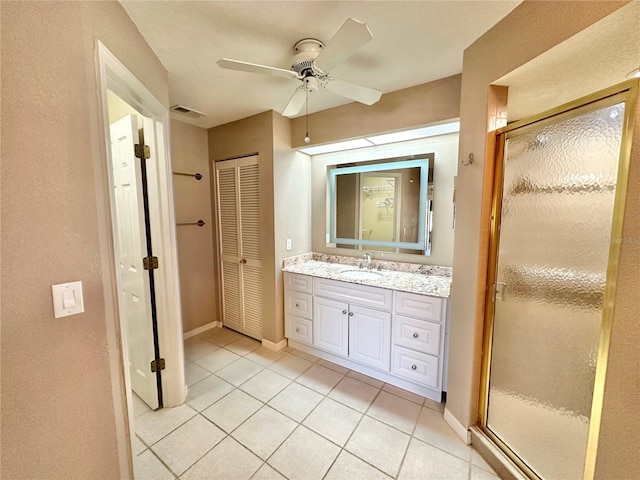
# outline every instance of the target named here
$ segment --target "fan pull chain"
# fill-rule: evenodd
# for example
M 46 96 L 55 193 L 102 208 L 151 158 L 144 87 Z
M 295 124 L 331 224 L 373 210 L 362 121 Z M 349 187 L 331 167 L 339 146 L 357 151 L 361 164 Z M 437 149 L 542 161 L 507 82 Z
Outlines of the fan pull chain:
M 308 131 L 309 131 L 308 122 L 309 122 L 308 111 L 308 82 L 305 78 L 305 95 L 306 117 L 306 131 L 304 140 L 306 144 L 310 143 L 310 139 Z

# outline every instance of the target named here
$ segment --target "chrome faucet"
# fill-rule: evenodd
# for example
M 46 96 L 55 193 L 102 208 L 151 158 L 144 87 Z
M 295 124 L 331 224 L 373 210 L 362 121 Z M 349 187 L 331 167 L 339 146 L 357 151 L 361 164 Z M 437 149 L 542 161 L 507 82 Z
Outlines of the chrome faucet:
M 370 253 L 366 252 L 363 256 L 367 270 L 371 270 L 372 262 L 372 258 Z

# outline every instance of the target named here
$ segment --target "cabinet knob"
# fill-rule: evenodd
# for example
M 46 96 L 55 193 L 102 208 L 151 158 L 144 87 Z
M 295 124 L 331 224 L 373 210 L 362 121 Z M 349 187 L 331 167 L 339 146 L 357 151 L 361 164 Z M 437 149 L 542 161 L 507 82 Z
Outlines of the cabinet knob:
M 411 366 L 412 371 L 413 370 L 416 370 L 417 368 L 417 367 L 415 364 Z
M 247 262 L 248 261 L 244 258 L 242 258 L 239 263 L 242 264 L 246 264 Z
M 348 312 L 350 313 L 347 315 L 352 316 L 355 314 L 353 312 Z
M 417 339 L 419 337 L 418 333 L 413 333 L 413 338 Z
M 347 314 L 347 311 L 345 310 L 342 311 L 343 314 Z
M 296 328 L 296 332 L 299 333 L 300 333 L 300 332 L 299 328 Z
M 299 304 L 297 303 L 296 302 L 295 307 L 299 307 Z

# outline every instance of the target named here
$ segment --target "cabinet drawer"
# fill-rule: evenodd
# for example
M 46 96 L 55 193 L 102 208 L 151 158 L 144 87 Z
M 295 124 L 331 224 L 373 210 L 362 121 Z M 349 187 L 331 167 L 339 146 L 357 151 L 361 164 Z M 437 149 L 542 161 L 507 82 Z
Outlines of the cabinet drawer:
M 409 380 L 434 389 L 439 389 L 439 359 L 431 356 L 413 351 L 400 347 L 394 345 L 392 351 L 392 373 Z
M 399 315 L 395 315 L 393 325 L 393 339 L 395 345 L 404 347 L 424 353 L 432 355 L 438 356 L 440 352 L 440 334 L 441 328 L 438 324 Z
M 443 305 L 443 301 L 441 298 L 422 295 L 404 292 L 395 291 L 395 312 L 399 314 L 413 317 L 440 323 Z
M 312 319 L 312 296 L 311 294 L 294 291 L 285 291 L 285 313 L 299 316 L 303 318 Z
M 294 290 L 305 293 L 312 293 L 313 283 L 313 277 L 305 275 L 296 274 L 288 272 L 284 272 L 285 290 Z
M 307 344 L 312 345 L 312 323 L 310 320 L 298 317 L 294 315 L 287 315 L 285 325 L 285 336 L 290 339 Z
M 335 300 L 344 301 L 348 303 L 362 306 L 376 308 L 382 310 L 390 311 L 392 304 L 392 291 L 381 288 L 355 284 L 315 277 L 314 280 L 314 294 L 324 296 Z

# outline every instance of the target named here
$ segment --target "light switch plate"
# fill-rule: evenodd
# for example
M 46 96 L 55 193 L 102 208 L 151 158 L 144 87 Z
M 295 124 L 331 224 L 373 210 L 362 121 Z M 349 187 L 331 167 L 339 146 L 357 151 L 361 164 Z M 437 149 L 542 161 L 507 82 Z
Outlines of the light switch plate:
M 286 239 L 286 250 L 289 251 L 292 249 L 292 240 L 290 239 Z
M 77 281 L 63 284 L 52 285 L 52 293 L 54 309 L 54 314 L 55 318 L 59 318 L 84 312 L 84 306 L 82 288 L 82 281 Z

